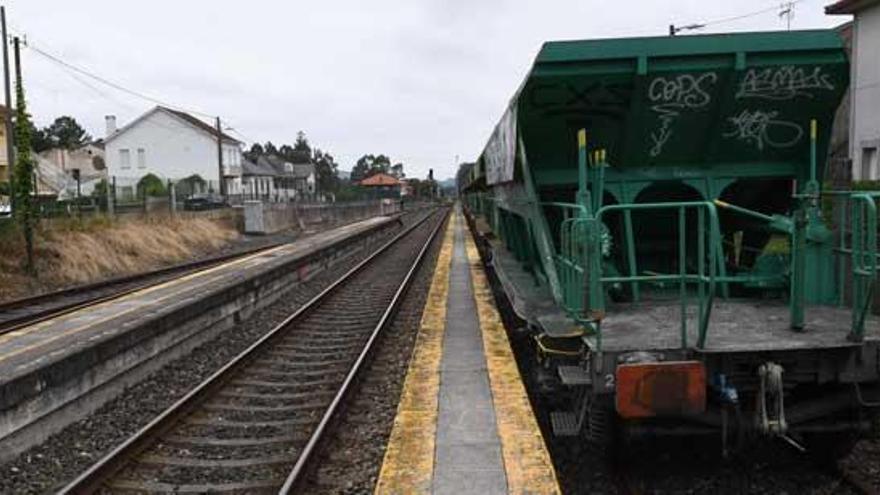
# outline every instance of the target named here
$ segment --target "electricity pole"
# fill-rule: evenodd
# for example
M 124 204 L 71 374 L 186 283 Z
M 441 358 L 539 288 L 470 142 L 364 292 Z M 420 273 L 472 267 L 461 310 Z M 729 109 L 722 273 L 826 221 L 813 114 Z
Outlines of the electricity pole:
M 217 145 L 218 155 L 218 162 L 220 183 L 219 184 L 219 190 L 221 198 L 225 200 L 226 195 L 225 192 L 225 184 L 223 160 L 222 137 L 222 131 L 220 118 L 219 115 L 216 119 Z
M 10 201 L 10 206 L 13 207 L 12 181 L 14 166 L 14 156 L 12 119 L 11 90 L 9 67 L 7 30 L 6 25 L 5 6 L 0 6 L 0 34 L 2 34 L 3 46 L 4 86 L 5 105 L 6 109 L 4 117 L 6 140 L 7 178 L 10 189 L 9 193 Z

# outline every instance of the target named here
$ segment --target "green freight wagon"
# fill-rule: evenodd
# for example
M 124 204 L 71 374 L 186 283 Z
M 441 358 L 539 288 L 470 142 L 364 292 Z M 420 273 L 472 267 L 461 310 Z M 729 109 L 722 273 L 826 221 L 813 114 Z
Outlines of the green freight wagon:
M 876 424 L 880 395 L 878 361 L 880 329 L 870 310 L 877 271 L 876 193 L 830 187 L 827 156 L 835 112 L 848 86 L 849 66 L 842 42 L 833 30 L 546 42 L 476 163 L 459 174 L 459 188 L 472 225 L 514 311 L 528 324 L 543 366 L 536 367 L 541 390 L 571 404 L 550 416 L 557 435 L 583 435 L 589 442 L 609 443 L 611 431 L 623 435 L 683 433 L 742 439 L 755 432 L 826 453 L 844 453 L 856 437 Z

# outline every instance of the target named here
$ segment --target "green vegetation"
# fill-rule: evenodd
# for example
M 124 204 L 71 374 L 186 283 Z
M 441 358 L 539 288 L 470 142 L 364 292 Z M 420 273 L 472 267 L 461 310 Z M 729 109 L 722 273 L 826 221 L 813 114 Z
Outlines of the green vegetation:
M 140 196 L 145 197 L 162 197 L 167 196 L 168 192 L 164 183 L 160 178 L 153 174 L 147 174 L 140 179 L 137 184 L 137 189 Z
M 16 103 L 14 138 L 16 153 L 12 174 L 14 214 L 25 239 L 26 260 L 25 271 L 32 276 L 36 275 L 34 255 L 34 229 L 36 221 L 34 197 L 32 193 L 35 186 L 33 182 L 35 164 L 31 154 L 31 123 L 27 112 L 25 96 L 22 80 L 19 74 L 17 78 L 15 91 Z
M 316 148 L 312 148 L 304 132 L 299 131 L 297 135 L 293 146 L 285 144 L 279 148 L 269 141 L 263 145 L 256 143 L 251 146 L 250 150 L 244 152 L 244 157 L 255 163 L 262 156 L 275 156 L 292 163 L 314 163 L 317 183 L 317 191 L 322 192 L 334 192 L 338 194 L 341 183 L 338 176 L 338 165 L 331 153 Z
M 37 128 L 32 122 L 28 123 L 31 140 L 30 144 L 32 149 L 37 153 L 53 148 L 76 149 L 90 142 L 92 138 L 78 122 L 72 116 L 62 116 L 55 119 L 52 124 L 41 129 Z

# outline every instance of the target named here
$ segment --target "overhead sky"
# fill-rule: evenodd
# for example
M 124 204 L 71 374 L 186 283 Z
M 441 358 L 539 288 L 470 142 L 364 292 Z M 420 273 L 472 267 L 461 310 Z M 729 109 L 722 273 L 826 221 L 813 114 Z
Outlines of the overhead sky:
M 72 115 L 96 137 L 104 136 L 104 115 L 116 115 L 121 126 L 156 105 L 62 67 L 36 51 L 40 50 L 119 85 L 180 108 L 222 117 L 247 142 L 292 143 L 298 130 L 304 130 L 312 145 L 330 151 L 347 171 L 361 154 L 382 152 L 403 163 L 408 176 L 423 177 L 431 167 L 439 179 L 454 176 L 456 162 L 476 159 L 506 104 L 528 70 L 542 42 L 546 40 L 665 35 L 670 24 L 710 23 L 696 33 L 787 29 L 786 20 L 778 15 L 780 2 L 761 0 L 681 0 L 674 2 L 622 0 L 339 0 L 305 1 L 152 0 L 148 2 L 109 0 L 6 0 L 7 16 L 12 34 L 26 35 L 30 46 L 22 52 L 24 76 L 31 113 L 38 125 L 46 125 L 59 115 Z M 822 8 L 831 1 L 803 0 L 795 4 L 791 29 L 830 28 L 850 19 L 825 16 Z

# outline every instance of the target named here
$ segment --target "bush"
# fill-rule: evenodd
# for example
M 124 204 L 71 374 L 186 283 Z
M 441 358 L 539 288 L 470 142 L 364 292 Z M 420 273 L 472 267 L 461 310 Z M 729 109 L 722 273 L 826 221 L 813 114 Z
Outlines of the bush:
M 137 188 L 140 196 L 159 197 L 167 196 L 167 191 L 164 183 L 160 178 L 153 174 L 147 174 L 138 181 Z
M 192 196 L 205 190 L 207 182 L 197 174 L 194 174 L 179 181 L 174 184 L 176 194 L 178 198 L 186 198 Z

